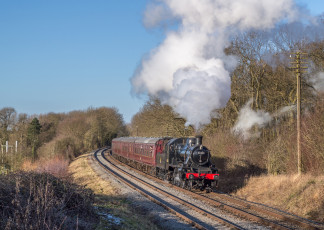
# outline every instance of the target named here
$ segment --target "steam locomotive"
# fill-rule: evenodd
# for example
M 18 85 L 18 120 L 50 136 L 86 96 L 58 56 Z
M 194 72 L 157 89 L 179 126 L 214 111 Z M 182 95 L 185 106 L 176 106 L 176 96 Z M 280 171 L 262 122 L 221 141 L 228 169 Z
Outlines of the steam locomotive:
M 210 160 L 210 152 L 206 147 L 202 145 L 202 136 L 195 136 L 197 137 L 179 138 L 172 138 L 168 137 L 160 138 L 128 137 L 122 137 L 113 139 L 111 152 L 114 157 L 127 164 L 133 167 L 157 177 L 169 181 L 173 184 L 189 190 L 195 189 L 206 190 L 207 192 L 211 192 L 218 185 L 219 177 L 218 171 Z

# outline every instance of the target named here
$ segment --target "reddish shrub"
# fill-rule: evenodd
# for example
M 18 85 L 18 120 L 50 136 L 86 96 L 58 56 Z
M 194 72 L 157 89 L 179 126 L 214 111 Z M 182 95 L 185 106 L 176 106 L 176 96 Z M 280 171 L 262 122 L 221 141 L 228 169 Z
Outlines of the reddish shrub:
M 49 159 L 41 159 L 35 162 L 31 162 L 30 160 L 25 160 L 23 164 L 22 165 L 22 170 L 27 171 L 35 171 L 41 173 L 48 173 L 53 175 L 57 177 L 63 178 L 68 176 L 68 168 L 69 162 L 68 160 L 61 157 L 56 156 L 56 157 Z

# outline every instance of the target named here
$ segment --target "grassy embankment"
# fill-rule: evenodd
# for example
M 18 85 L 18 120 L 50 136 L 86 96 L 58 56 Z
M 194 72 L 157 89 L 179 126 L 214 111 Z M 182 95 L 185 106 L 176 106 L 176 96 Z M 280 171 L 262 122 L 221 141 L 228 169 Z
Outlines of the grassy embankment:
M 114 187 L 107 181 L 102 180 L 92 169 L 89 164 L 87 159 L 89 154 L 86 154 L 79 157 L 71 163 L 69 167 L 69 171 L 73 178 L 75 183 L 85 186 L 93 191 L 95 195 L 95 204 L 98 208 L 101 213 L 108 213 L 121 220 L 121 225 L 116 224 L 108 219 L 102 217 L 99 225 L 96 229 L 105 229 L 109 226 L 109 229 L 159 229 L 156 225 L 150 221 L 150 217 L 144 213 L 140 210 L 136 210 L 127 200 L 126 198 L 121 195 L 118 189 Z
M 304 175 L 300 176 L 294 175 L 277 175 L 275 176 L 267 175 L 252 177 L 242 183 L 242 187 L 229 189 L 235 195 L 251 201 L 261 203 L 279 208 L 303 217 L 323 222 L 324 220 L 324 176 L 320 176 Z M 101 217 L 96 229 L 103 229 L 108 226 L 111 229 L 157 229 L 154 223 L 150 222 L 149 218 L 146 214 L 134 209 L 130 203 L 120 193 L 118 189 L 113 187 L 108 181 L 104 181 L 93 171 L 88 163 L 87 154 L 79 157 L 69 165 L 66 160 L 54 159 L 49 162 L 40 162 L 37 166 L 26 163 L 24 167 L 28 169 L 43 172 L 49 172 L 59 177 L 63 177 L 68 174 L 67 169 L 72 176 L 73 182 L 86 188 L 91 190 L 95 194 L 94 199 L 95 204 L 99 213 L 111 214 L 109 218 Z M 13 194 L 14 201 L 19 204 L 16 193 L 20 188 L 14 180 L 7 186 L 7 178 L 5 182 L 3 179 L 0 188 L 2 192 Z M 43 187 L 45 188 L 49 185 L 46 181 L 55 182 L 55 189 L 57 183 L 55 178 L 51 178 L 42 183 L 40 188 L 34 192 L 41 192 Z M 13 217 L 8 226 L 12 226 L 12 221 L 23 218 L 16 213 Z M 69 224 L 74 225 L 78 217 L 70 219 Z M 63 222 L 62 213 L 56 226 L 58 226 Z M 29 196 L 29 192 L 26 197 L 19 195 L 23 200 L 27 200 Z M 121 225 L 113 222 L 119 219 L 121 220 Z M 28 224 L 31 219 L 26 219 L 24 224 Z M 26 206 L 26 213 L 30 210 L 30 206 Z M 59 180 L 59 184 L 63 184 L 67 182 Z M 74 190 L 69 189 L 70 194 L 74 194 Z M 31 183 L 26 183 L 26 187 L 30 187 Z M 79 193 L 85 194 L 82 190 L 78 189 Z M 87 199 L 84 195 L 81 200 Z M 21 205 L 16 207 L 21 210 Z M 53 215 L 53 221 L 56 217 Z M 24 185 L 20 181 L 20 185 Z M 48 178 L 48 176 L 43 177 Z
M 0 229 L 36 229 L 40 230 L 53 229 L 93 229 L 99 220 L 92 205 L 93 201 L 93 194 L 90 190 L 70 182 L 69 180 L 56 177 L 47 173 L 19 171 L 0 175 Z
M 324 221 L 324 176 L 318 176 L 304 175 L 300 176 L 294 175 L 279 175 L 275 176 L 269 175 L 252 177 L 246 181 L 244 186 L 236 191 L 234 195 L 241 197 L 250 201 L 261 203 L 271 206 L 277 207 L 300 216 L 318 221 Z M 124 219 L 124 224 L 125 228 L 132 226 L 131 228 L 145 228 L 149 229 L 153 227 L 150 222 L 138 216 L 134 216 L 134 210 L 125 199 L 118 195 L 118 189 L 112 187 L 109 182 L 101 180 L 94 171 L 90 168 L 86 159 L 86 154 L 72 162 L 69 168 L 76 182 L 86 186 L 94 191 L 96 195 L 96 202 L 99 207 L 104 207 L 114 215 Z M 137 223 L 141 219 L 145 223 Z
M 275 176 L 267 175 L 265 176 L 252 177 L 246 181 L 245 186 L 238 190 L 233 194 L 251 201 L 261 203 L 279 208 L 303 217 L 319 221 L 324 221 L 324 176 L 318 176 L 304 175 L 300 176 L 294 175 L 279 175 Z M 80 157 L 70 165 L 70 170 L 73 174 L 75 181 L 92 189 L 97 195 L 97 205 L 108 209 L 112 214 L 120 217 L 125 220 L 126 226 L 135 224 L 139 217 L 132 216 L 134 211 L 126 201 L 118 195 L 118 190 L 112 187 L 109 182 L 103 181 L 97 176 L 89 166 L 85 156 Z M 141 227 L 145 226 L 151 228 L 150 222 L 140 224 Z
M 251 177 L 241 189 L 234 193 L 234 195 L 241 197 L 247 200 L 273 206 L 278 208 L 306 218 L 322 222 L 324 222 L 324 176 L 300 175 L 302 176 L 294 175 L 279 175 L 273 176 L 267 175 L 265 176 Z
M 143 210 L 134 208 L 122 194 L 107 181 L 102 180 L 92 169 L 88 163 L 88 153 L 79 157 L 69 164 L 67 160 L 60 158 L 55 158 L 48 160 L 40 160 L 33 163 L 26 160 L 22 166 L 23 171 L 6 174 L 0 174 L 0 229 L 98 229 L 159 229 L 150 219 L 150 216 L 146 214 Z

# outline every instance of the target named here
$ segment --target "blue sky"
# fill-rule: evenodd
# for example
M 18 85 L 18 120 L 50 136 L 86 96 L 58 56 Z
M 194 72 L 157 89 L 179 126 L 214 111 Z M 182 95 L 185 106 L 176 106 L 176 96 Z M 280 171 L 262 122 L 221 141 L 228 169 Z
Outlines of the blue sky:
M 118 108 L 119 112 L 123 115 L 126 122 L 130 122 L 131 118 L 141 107 L 145 102 L 145 98 L 140 99 L 131 95 L 131 88 L 130 79 L 145 54 L 162 42 L 163 33 L 157 30 L 146 30 L 141 22 L 145 8 L 149 0 L 96 0 L 92 1 L 82 0 L 74 0 L 38 1 L 34 0 L 22 1 L 7 1 L 1 0 L 0 5 L 0 108 L 9 106 L 15 108 L 18 113 L 37 114 L 43 114 L 51 112 L 69 112 L 75 110 L 83 110 L 89 107 L 113 106 Z M 295 0 L 309 8 L 312 14 L 316 15 L 324 11 L 324 0 Z

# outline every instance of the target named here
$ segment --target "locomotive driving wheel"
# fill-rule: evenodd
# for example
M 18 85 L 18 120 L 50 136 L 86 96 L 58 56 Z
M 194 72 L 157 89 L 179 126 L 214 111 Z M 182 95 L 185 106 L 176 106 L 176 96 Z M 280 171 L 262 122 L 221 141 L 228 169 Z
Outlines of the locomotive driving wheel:
M 190 192 L 192 190 L 193 186 L 193 181 L 192 180 L 188 180 L 187 183 L 187 188 Z
M 207 187 L 206 189 L 206 193 L 208 193 L 212 192 L 212 188 L 211 187 Z
M 185 180 L 181 180 L 180 183 L 180 187 L 184 189 L 186 186 L 186 181 Z
M 171 183 L 176 186 L 180 187 L 181 179 L 179 170 L 176 168 L 173 173 L 172 179 Z

